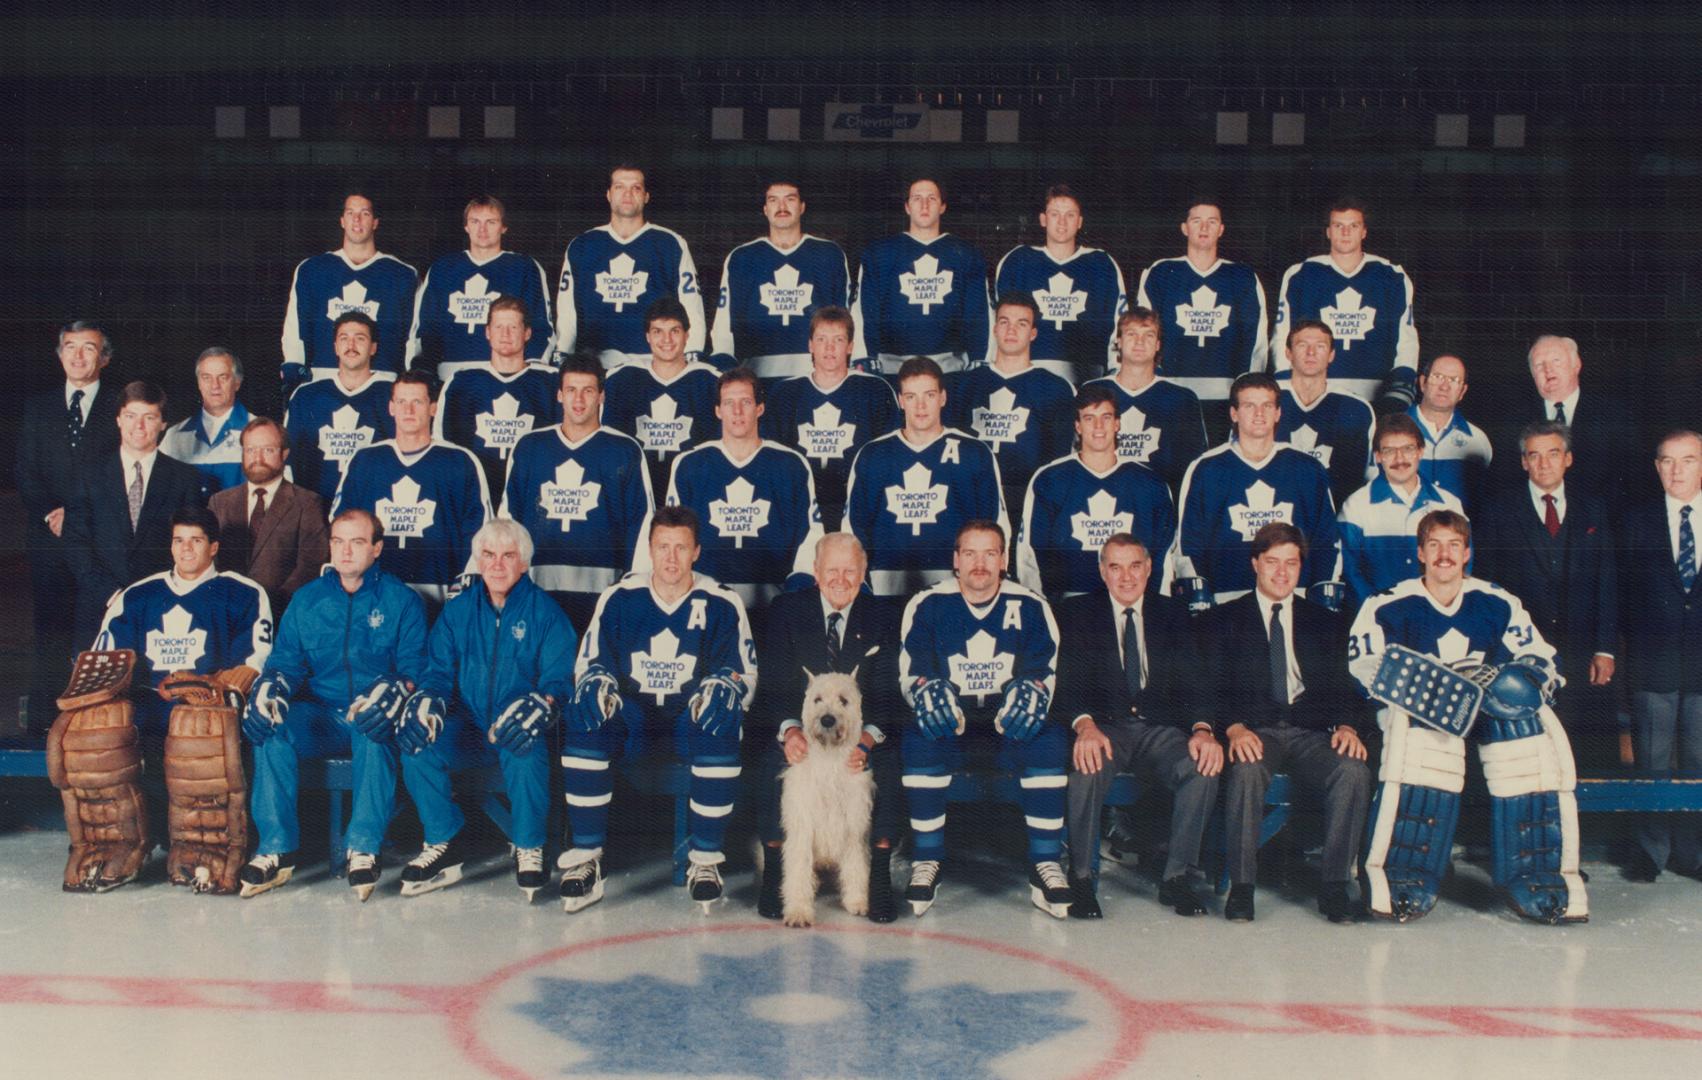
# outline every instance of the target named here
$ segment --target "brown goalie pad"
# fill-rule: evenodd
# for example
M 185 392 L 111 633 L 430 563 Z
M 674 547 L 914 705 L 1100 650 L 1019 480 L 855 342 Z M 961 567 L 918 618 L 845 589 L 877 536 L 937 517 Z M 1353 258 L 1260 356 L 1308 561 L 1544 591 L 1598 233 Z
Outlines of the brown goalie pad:
M 64 890 L 103 892 L 136 878 L 150 848 L 141 786 L 141 752 L 131 703 L 124 695 L 134 667 L 135 654 L 127 649 L 111 652 L 86 652 L 80 655 L 65 693 L 59 700 L 63 710 L 50 730 L 47 742 L 49 780 L 61 790 L 71 849 L 63 877 Z
M 197 892 L 233 893 L 238 890 L 238 875 L 248 853 L 248 790 L 242 766 L 239 713 L 231 707 L 180 704 L 170 714 L 165 750 L 165 764 L 170 842 L 167 870 L 172 884 L 185 885 Z

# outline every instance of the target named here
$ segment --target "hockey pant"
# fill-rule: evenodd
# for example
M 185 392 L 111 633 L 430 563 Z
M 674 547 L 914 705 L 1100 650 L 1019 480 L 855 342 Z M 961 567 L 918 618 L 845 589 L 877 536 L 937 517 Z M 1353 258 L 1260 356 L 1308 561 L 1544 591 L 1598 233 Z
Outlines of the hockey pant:
M 968 720 L 965 735 L 950 734 L 938 739 L 930 739 L 913 724 L 905 728 L 902 739 L 903 785 L 909 807 L 915 860 L 938 860 L 944 857 L 948 787 L 967 755 L 972 758 L 992 757 L 998 770 L 1019 775 L 1019 801 L 1025 818 L 1030 862 L 1053 861 L 1060 859 L 1066 806 L 1070 745 L 1070 736 L 1062 724 L 1043 724 L 1033 739 L 1022 743 L 994 733 L 991 719 L 972 716 Z
M 740 732 L 736 730 L 712 737 L 693 725 L 682 711 L 670 733 L 647 730 L 640 721 L 628 723 L 627 717 L 636 710 L 626 709 L 596 732 L 564 730 L 561 762 L 570 828 L 574 848 L 590 850 L 604 847 L 613 788 L 612 761 L 617 757 L 636 758 L 670 747 L 675 756 L 689 765 L 688 824 L 691 851 L 721 854 L 728 821 L 734 806 L 740 775 Z
M 1365 869 L 1369 888 L 1368 907 L 1374 915 L 1404 921 L 1421 917 L 1435 906 L 1442 878 L 1449 864 L 1465 776 L 1465 740 L 1458 736 L 1411 722 L 1404 710 L 1386 708 L 1385 743 L 1372 805 Z
M 1580 838 L 1577 817 L 1575 764 L 1568 739 L 1556 714 L 1546 706 L 1527 719 L 1510 721 L 1479 714 L 1480 756 L 1491 800 L 1493 880 L 1521 916 L 1541 922 L 1582 921 L 1588 918 L 1588 902 L 1579 868 Z
M 348 850 L 377 854 L 395 807 L 397 751 L 393 745 L 375 743 L 345 722 L 346 706 L 330 706 L 315 700 L 297 700 L 293 702 L 283 725 L 254 750 L 251 808 L 259 836 L 258 854 L 280 854 L 300 849 L 298 809 L 299 761 L 351 754 L 355 781 L 352 812 L 346 836 Z
M 402 777 L 420 815 L 426 845 L 445 843 L 461 832 L 466 817 L 453 798 L 451 779 L 454 772 L 495 763 L 499 766 L 510 805 L 509 841 L 517 848 L 537 848 L 545 845 L 549 795 L 550 739 L 535 738 L 523 753 L 518 754 L 490 745 L 484 729 L 464 710 L 453 708 L 436 740 L 417 755 L 401 754 Z

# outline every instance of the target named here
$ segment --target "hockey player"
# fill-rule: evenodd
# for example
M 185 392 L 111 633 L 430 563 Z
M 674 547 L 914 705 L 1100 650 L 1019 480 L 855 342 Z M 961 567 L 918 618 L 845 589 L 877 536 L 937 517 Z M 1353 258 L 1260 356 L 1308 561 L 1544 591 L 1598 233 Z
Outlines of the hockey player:
M 351 460 L 332 507 L 333 516 L 348 508 L 366 509 L 377 516 L 389 541 L 381 556 L 384 568 L 417 591 L 435 613 L 463 572 L 471 572 L 471 538 L 492 514 L 484 471 L 468 450 L 432 440 L 430 432 L 436 404 L 430 378 L 420 372 L 405 372 L 392 383 L 390 408 L 397 436 L 361 450 Z
M 289 882 L 299 858 L 300 833 L 297 809 L 300 761 L 351 754 L 355 787 L 347 833 L 347 882 L 360 901 L 368 900 L 380 879 L 379 851 L 395 805 L 398 765 L 392 730 L 412 689 L 425 670 L 427 628 L 424 606 L 414 591 L 378 565 L 386 541 L 378 518 L 364 509 L 346 509 L 335 516 L 330 525 L 330 563 L 322 574 L 295 594 L 281 622 L 277 643 L 255 688 L 242 727 L 254 753 L 254 818 L 260 836 L 256 853 L 241 873 L 242 896 L 253 896 Z
M 1164 366 L 1167 379 L 1194 392 L 1209 408 L 1209 425 L 1217 443 L 1227 429 L 1227 395 L 1234 379 L 1245 372 L 1267 370 L 1268 357 L 1266 296 L 1256 272 L 1249 266 L 1220 258 L 1217 247 L 1225 231 L 1221 209 L 1214 201 L 1199 200 L 1189 207 L 1180 229 L 1186 240 L 1186 255 L 1157 260 L 1142 273 L 1135 303 L 1158 313 L 1165 328 L 1162 333 L 1168 344 Z
M 562 606 L 577 632 L 587 629 L 599 595 L 624 574 L 641 542 L 643 522 L 654 508 L 641 452 L 634 439 L 599 424 L 605 385 L 602 365 L 594 356 L 574 352 L 562 358 L 558 392 L 563 416 L 560 426 L 530 433 L 515 447 L 500 515 L 524 525 L 536 550 L 528 558 L 532 579 Z
M 199 469 L 206 479 L 205 490 L 209 493 L 240 484 L 243 480 L 241 435 L 251 418 L 249 411 L 237 398 L 243 379 L 242 365 L 233 352 L 221 345 L 202 350 L 194 368 L 203 408 L 166 430 L 160 441 L 160 452 Z
M 1414 399 L 1414 378 L 1418 355 L 1418 338 L 1413 313 L 1413 285 L 1403 268 L 1362 250 L 1369 218 L 1362 204 L 1346 199 L 1331 206 L 1326 233 L 1331 251 L 1290 266 L 1283 276 L 1270 347 L 1276 373 L 1288 371 L 1285 347 L 1291 327 L 1301 320 L 1320 320 L 1329 327 L 1341 357 L 1334 375 L 1339 388 L 1369 402 L 1404 410 Z
M 872 370 L 891 378 L 908 356 L 927 355 L 949 374 L 983 362 L 988 353 L 989 318 L 986 262 L 970 243 L 943 231 L 940 221 L 947 207 L 943 189 L 936 179 L 923 177 L 910 183 L 904 204 L 909 226 L 906 232 L 881 239 L 862 252 L 857 286 L 855 319 L 858 335 L 853 355 L 868 362 Z
M 1334 582 L 1339 572 L 1339 548 L 1328 474 L 1312 457 L 1274 438 L 1280 415 L 1278 383 L 1266 373 L 1239 376 L 1231 392 L 1232 441 L 1208 451 L 1190 467 L 1184 479 L 1179 504 L 1177 541 L 1171 550 L 1164 588 L 1165 595 L 1185 594 L 1192 604 L 1232 600 L 1254 587 L 1250 554 L 1253 537 L 1261 526 L 1277 520 L 1295 525 L 1307 536 L 1309 551 L 1300 582 L 1301 591 L 1316 583 Z
M 1472 527 L 1462 514 L 1438 509 L 1419 522 L 1418 543 L 1423 575 L 1367 600 L 1354 622 L 1348 651 L 1350 671 L 1372 697 L 1390 706 L 1379 715 L 1386 735 L 1365 860 L 1371 913 L 1405 922 L 1431 910 L 1449 862 L 1464 781 L 1466 736 L 1475 735 L 1491 802 L 1492 878 L 1517 914 L 1539 922 L 1585 921 L 1589 907 L 1580 873 L 1574 757 L 1562 726 L 1549 704 L 1559 681 L 1553 648 L 1543 639 L 1517 598 L 1495 585 L 1467 576 Z
M 1113 390 L 1120 419 L 1118 457 L 1148 466 L 1163 478 L 1175 496 L 1185 471 L 1207 446 L 1207 431 L 1200 401 L 1190 389 L 1157 374 L 1157 362 L 1162 350 L 1162 323 L 1155 313 L 1141 306 L 1125 312 L 1118 320 L 1119 365 L 1113 374 L 1090 382 Z
M 345 467 L 357 451 L 394 435 L 394 423 L 388 410 L 394 373 L 373 371 L 372 362 L 378 347 L 376 324 L 362 312 L 348 312 L 338 318 L 333 332 L 338 368 L 332 376 L 303 384 L 289 398 L 284 424 L 292 445 L 291 480 L 330 501 L 335 496 Z
M 972 433 L 994 452 L 1003 482 L 1005 506 L 1014 521 L 1023 511 L 1022 498 L 1037 468 L 1069 453 L 1072 440 L 1070 425 L 1073 388 L 1067 379 L 1035 365 L 1030 358 L 1040 313 L 1034 298 L 1023 292 L 1000 295 L 995 312 L 993 360 L 948 379 L 949 396 L 945 419 L 947 426 Z
M 909 600 L 902 622 L 898 678 L 915 720 L 902 731 L 901 754 L 914 843 L 912 871 L 906 897 L 919 917 L 935 902 L 944 855 L 947 790 L 966 753 L 996 757 L 1000 770 L 1019 773 L 1020 797 L 1027 828 L 1031 903 L 1057 919 L 1067 915 L 1072 892 L 1060 865 L 1070 740 L 1067 728 L 1047 721 L 1056 678 L 1058 633 L 1050 608 L 1038 594 L 1004 579 L 1005 537 L 1002 527 L 989 520 L 972 520 L 959 529 L 953 558 L 956 580 L 938 583 Z
M 805 206 L 798 184 L 780 180 L 767 186 L 762 210 L 770 225 L 768 234 L 730 251 L 723 265 L 718 305 L 710 337 L 715 363 L 720 367 L 746 366 L 764 380 L 809 374 L 809 317 L 818 306 L 848 306 L 850 277 L 845 254 L 838 244 L 803 233 L 801 222 Z
M 542 858 L 549 794 L 549 735 L 571 690 L 577 635 L 560 608 L 526 576 L 534 549 L 525 527 L 506 519 L 494 519 L 481 528 L 473 542 L 480 578 L 446 604 L 430 633 L 427 663 L 418 688 L 398 717 L 396 731 L 405 785 L 419 812 L 424 834 L 424 849 L 402 870 L 402 896 L 417 896 L 458 882 L 468 853 L 464 816 L 451 792 L 451 772 L 494 762 L 500 766 L 511 810 L 509 834 L 518 886 L 530 901 L 550 880 Z
M 560 420 L 557 371 L 546 365 L 526 362 L 526 345 L 532 335 L 523 301 L 506 295 L 490 303 L 485 331 L 489 357 L 481 364 L 456 368 L 441 388 L 433 433 L 433 439 L 469 449 L 484 468 L 489 491 L 502 492 L 510 455 L 521 437 L 535 429 L 549 427 Z
M 493 195 L 478 195 L 464 207 L 463 224 L 469 243 L 467 250 L 438 258 L 428 269 L 415 297 L 411 330 L 405 358 L 409 368 L 424 368 L 442 382 L 461 369 L 482 366 L 491 355 L 485 336 L 492 302 L 501 297 L 519 300 L 526 330 L 522 359 L 548 363 L 554 350 L 546 275 L 537 260 L 502 248 L 507 227 L 503 202 Z
M 686 310 L 673 296 L 665 296 L 654 303 L 645 316 L 646 337 L 651 349 L 648 359 L 623 365 L 608 374 L 603 423 L 638 440 L 648 464 L 653 498 L 658 501 L 665 497 L 672 464 L 685 449 L 720 437 L 720 426 L 715 411 L 719 396 L 718 372 L 709 364 L 688 358 L 685 350 L 692 323 Z
M 370 198 L 356 192 L 344 199 L 340 223 L 344 233 L 341 249 L 306 258 L 295 269 L 283 327 L 281 372 L 286 400 L 300 383 L 331 373 L 337 366 L 333 338 L 336 320 L 346 312 L 359 311 L 378 326 L 373 341 L 382 343 L 374 365 L 378 370 L 393 374 L 402 372 L 417 280 L 414 267 L 376 249 L 375 234 L 379 221 Z
M 1417 527 L 1431 510 L 1446 509 L 1464 514 L 1459 498 L 1424 479 L 1419 470 L 1424 438 L 1417 423 L 1407 414 L 1391 414 L 1378 418 L 1374 439 L 1380 475 L 1344 500 L 1336 523 L 1341 541 L 1343 578 L 1347 593 L 1345 611 L 1354 612 L 1369 597 L 1419 575 Z
M 1453 354 L 1443 354 L 1432 359 L 1417 380 L 1421 398 L 1408 410 L 1423 435 L 1422 456 L 1417 470 L 1423 479 L 1452 494 L 1466 508 L 1483 495 L 1493 454 L 1491 439 L 1483 428 L 1470 424 L 1457 409 L 1467 390 L 1467 370 L 1462 360 Z
M 575 663 L 575 690 L 564 710 L 562 764 L 572 847 L 558 858 L 564 910 L 575 912 L 603 898 L 604 886 L 601 864 L 613 785 L 611 758 L 661 752 L 687 761 L 690 767 L 688 883 L 691 899 L 707 907 L 724 894 L 720 871 L 726 827 L 738 791 L 742 719 L 755 693 L 757 672 L 754 642 L 739 596 L 692 571 L 700 551 L 696 515 L 683 506 L 664 506 L 651 518 L 647 538 L 649 573 L 630 575 L 604 593 Z
M 1104 374 L 1116 355 L 1116 321 L 1126 308 L 1127 298 L 1122 271 L 1108 253 L 1077 243 L 1083 219 L 1080 201 L 1067 185 L 1049 187 L 1038 219 L 1046 237 L 1042 246 L 1017 246 L 1000 259 L 995 276 L 993 294 L 1000 297 L 1016 292 L 1028 292 L 1041 310 L 1033 350 L 1036 365 L 1068 379 L 1073 386 Z
M 846 528 L 857 536 L 869 555 L 868 583 L 878 597 L 908 597 L 918 589 L 950 578 L 957 532 L 968 520 L 987 519 L 1003 524 L 1007 519 L 997 461 L 991 450 L 970 435 L 941 423 L 947 399 L 939 366 L 926 357 L 912 357 L 901 366 L 897 380 L 904 425 L 900 431 L 874 439 L 854 459 L 847 491 Z
M 585 231 L 569 243 L 564 255 L 557 295 L 556 348 L 562 352 L 585 351 L 599 355 L 608 369 L 643 361 L 655 344 L 648 341 L 649 311 L 660 299 L 674 299 L 688 313 L 681 321 L 688 334 L 683 348 L 695 361 L 704 353 L 705 312 L 696 267 L 684 237 L 646 221 L 644 215 L 650 196 L 642 169 L 623 163 L 611 171 L 607 198 L 610 208 L 609 224 Z
M 1329 472 L 1332 496 L 1338 505 L 1366 482 L 1375 470 L 1369 458 L 1374 415 L 1369 405 L 1357 397 L 1331 388 L 1328 372 L 1335 357 L 1334 341 L 1327 325 L 1313 320 L 1298 320 L 1292 325 L 1285 348 L 1292 376 L 1283 387 L 1279 402 L 1281 411 L 1276 437 L 1317 460 Z
M 810 350 L 812 373 L 778 381 L 769 390 L 761 424 L 763 435 L 802 453 L 811 466 L 825 530 L 838 532 L 843 515 L 849 471 L 856 454 L 871 439 L 894 431 L 899 413 L 890 385 L 879 376 L 849 370 L 854 324 L 850 312 L 839 306 L 819 307 L 811 316 Z
M 1112 390 L 1099 380 L 1086 385 L 1075 395 L 1076 430 L 1081 450 L 1045 465 L 1034 475 L 1024 499 L 1024 517 L 1017 547 L 1017 575 L 1024 586 L 1053 600 L 1103 588 L 1099 550 L 1110 536 L 1132 533 L 1147 551 L 1168 551 L 1174 540 L 1176 523 L 1174 504 L 1165 482 L 1145 466 L 1118 458 L 1117 445 L 1119 421 Z

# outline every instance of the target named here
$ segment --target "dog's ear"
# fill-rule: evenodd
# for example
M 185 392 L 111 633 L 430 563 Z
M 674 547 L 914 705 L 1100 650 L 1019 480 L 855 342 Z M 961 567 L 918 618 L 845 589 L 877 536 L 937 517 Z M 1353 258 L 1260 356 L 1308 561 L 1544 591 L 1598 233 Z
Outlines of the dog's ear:
M 860 668 L 860 664 L 853 667 L 848 676 L 854 681 L 857 679 Z
M 806 667 L 802 669 L 806 677 L 807 682 L 815 680 L 818 676 Z

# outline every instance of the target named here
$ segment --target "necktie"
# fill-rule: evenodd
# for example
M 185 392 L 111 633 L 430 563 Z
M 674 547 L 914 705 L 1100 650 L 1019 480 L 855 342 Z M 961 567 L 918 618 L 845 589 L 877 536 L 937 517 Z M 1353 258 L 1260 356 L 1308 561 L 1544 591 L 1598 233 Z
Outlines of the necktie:
M 1545 504 L 1544 524 L 1551 538 L 1557 538 L 1561 528 L 1561 522 L 1557 512 L 1556 501 L 1552 494 L 1546 494 L 1542 496 Z
M 130 521 L 133 530 L 136 528 L 144 497 L 144 483 L 141 463 L 138 461 L 133 464 L 134 478 L 128 489 L 128 505 Z
M 83 427 L 83 418 L 81 405 L 85 392 L 81 389 L 75 389 L 71 396 L 67 415 L 68 435 L 69 446 L 74 452 L 78 447 Z
M 249 531 L 252 538 L 257 539 L 266 513 L 266 493 L 264 488 L 256 489 L 254 506 L 249 516 Z
M 1282 605 L 1277 603 L 1272 605 L 1269 633 L 1271 692 L 1273 699 L 1278 703 L 1285 706 L 1289 704 L 1288 665 L 1286 646 L 1280 614 Z
M 1695 583 L 1697 576 L 1695 535 L 1690 520 L 1692 507 L 1686 506 L 1680 510 L 1680 522 L 1678 532 L 1678 551 L 1677 566 L 1683 588 L 1688 592 Z
M 834 611 L 827 616 L 827 649 L 831 665 L 837 670 L 841 654 L 840 623 L 843 618 L 842 612 Z
M 1567 424 L 1564 402 L 1558 401 L 1554 403 L 1555 414 L 1554 419 L 1561 424 Z
M 1125 681 L 1131 696 L 1138 696 L 1144 684 L 1140 651 L 1140 630 L 1136 615 L 1135 609 L 1132 605 L 1124 610 L 1124 625 L 1122 631 L 1122 650 Z

